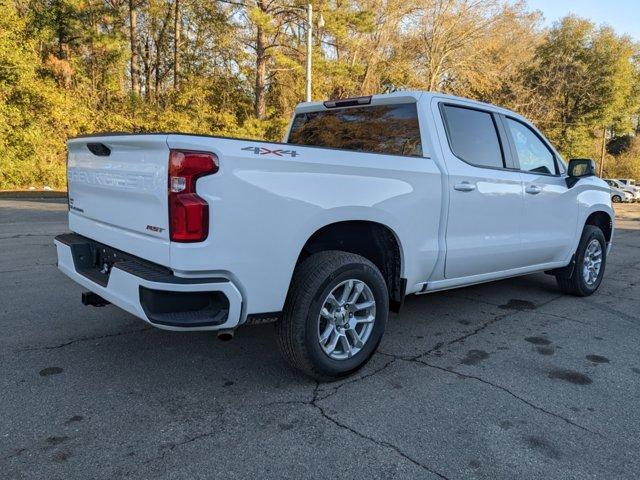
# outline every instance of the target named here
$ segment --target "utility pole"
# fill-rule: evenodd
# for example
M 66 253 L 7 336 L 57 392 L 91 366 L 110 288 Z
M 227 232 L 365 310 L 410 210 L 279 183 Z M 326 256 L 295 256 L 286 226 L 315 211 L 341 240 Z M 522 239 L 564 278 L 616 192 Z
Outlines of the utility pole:
M 603 178 L 604 172 L 604 168 L 606 149 L 606 136 L 607 128 L 603 126 L 602 139 L 601 149 L 600 168 L 600 175 L 599 173 L 600 178 Z
M 137 14 L 136 7 L 134 4 L 134 0 L 129 0 L 129 11 L 130 45 L 130 60 L 131 82 L 131 86 L 132 92 L 136 95 L 140 95 L 141 91 L 140 86 L 140 71 L 138 58 L 137 33 Z
M 306 95 L 305 99 L 307 103 L 311 101 L 312 63 L 312 18 L 313 14 L 311 2 L 307 4 L 307 12 L 308 16 L 307 21 L 307 50 L 306 73 Z
M 180 7 L 179 0 L 175 0 L 174 23 L 174 53 L 173 51 L 174 61 L 173 84 L 174 90 L 179 90 L 179 79 L 180 59 L 179 46 L 181 39 L 181 30 L 180 11 Z

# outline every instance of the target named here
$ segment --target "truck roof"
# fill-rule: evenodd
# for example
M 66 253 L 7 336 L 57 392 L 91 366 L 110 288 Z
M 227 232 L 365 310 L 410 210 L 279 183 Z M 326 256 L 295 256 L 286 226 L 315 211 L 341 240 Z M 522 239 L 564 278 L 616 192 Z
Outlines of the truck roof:
M 327 110 L 333 107 L 326 108 L 327 103 L 332 102 L 342 102 L 350 100 L 363 99 L 371 99 L 365 105 L 382 105 L 389 104 L 408 103 L 420 101 L 430 101 L 430 98 L 435 97 L 442 99 L 447 99 L 464 102 L 486 108 L 516 117 L 522 118 L 520 114 L 496 105 L 478 101 L 467 98 L 437 92 L 412 90 L 406 91 L 398 91 L 391 93 L 379 94 L 368 96 L 355 97 L 351 99 L 343 99 L 330 101 L 308 102 L 302 102 L 297 105 L 295 109 L 295 113 L 303 113 Z M 336 107 L 340 107 L 339 103 Z

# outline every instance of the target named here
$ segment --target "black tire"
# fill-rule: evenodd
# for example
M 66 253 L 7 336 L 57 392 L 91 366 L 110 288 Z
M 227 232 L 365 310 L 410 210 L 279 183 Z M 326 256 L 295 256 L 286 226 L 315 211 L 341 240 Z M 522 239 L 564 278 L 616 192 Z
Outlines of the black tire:
M 614 203 L 618 203 L 622 202 L 622 198 L 618 195 L 614 195 L 612 198 L 612 202 Z
M 603 277 L 606 265 L 606 241 L 603 233 L 601 229 L 592 225 L 586 225 L 583 231 L 580 242 L 575 255 L 575 263 L 571 272 L 566 271 L 556 275 L 556 279 L 561 291 L 564 293 L 582 297 L 592 295 L 599 287 Z M 586 249 L 590 242 L 595 239 L 598 241 L 602 250 L 602 261 L 599 273 L 596 280 L 593 284 L 589 285 L 586 281 L 582 272 L 582 268 Z
M 295 270 L 281 320 L 276 323 L 276 330 L 279 347 L 284 357 L 293 367 L 318 380 L 327 381 L 349 375 L 364 366 L 376 350 L 384 332 L 389 310 L 388 288 L 385 281 L 377 266 L 362 256 L 341 251 L 324 251 L 313 255 L 303 261 Z M 368 339 L 357 353 L 350 358 L 336 360 L 325 353 L 320 345 L 318 337 L 318 326 L 320 312 L 323 302 L 336 286 L 348 279 L 360 280 L 368 286 L 376 303 L 374 325 Z

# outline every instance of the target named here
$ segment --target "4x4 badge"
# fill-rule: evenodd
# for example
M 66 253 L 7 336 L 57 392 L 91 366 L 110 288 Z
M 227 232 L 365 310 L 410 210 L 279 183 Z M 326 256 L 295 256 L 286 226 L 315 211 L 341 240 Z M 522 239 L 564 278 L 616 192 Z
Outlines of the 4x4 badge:
M 282 157 L 283 156 L 288 155 L 292 157 L 295 157 L 299 155 L 297 151 L 293 150 L 271 149 L 264 147 L 256 147 L 249 146 L 241 149 L 244 151 L 250 151 L 257 155 L 273 155 Z

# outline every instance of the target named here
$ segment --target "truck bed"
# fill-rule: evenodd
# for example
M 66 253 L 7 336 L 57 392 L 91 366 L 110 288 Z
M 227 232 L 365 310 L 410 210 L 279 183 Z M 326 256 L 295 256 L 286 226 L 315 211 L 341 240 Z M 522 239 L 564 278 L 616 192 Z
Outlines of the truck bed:
M 311 233 L 330 223 L 347 219 L 375 221 L 391 227 L 398 236 L 406 237 L 405 247 L 417 251 L 423 262 L 433 263 L 438 254 L 437 234 L 439 230 L 442 187 L 440 171 L 435 164 L 424 157 L 389 155 L 212 136 L 169 133 L 146 134 L 102 134 L 77 137 L 69 141 L 69 224 L 71 231 L 167 268 L 179 276 L 232 276 L 241 291 L 251 289 L 252 295 L 245 305 L 248 312 L 273 312 L 281 309 L 297 257 Z M 218 172 L 197 179 L 197 195 L 209 203 L 209 236 L 200 243 L 177 243 L 169 240 L 168 189 L 168 163 L 171 150 L 210 152 L 219 160 Z M 423 264 L 415 263 L 407 273 L 413 279 Z M 108 155 L 98 147 L 97 155 L 90 150 L 95 144 L 108 148 Z M 411 212 L 422 211 L 424 216 L 416 222 Z

